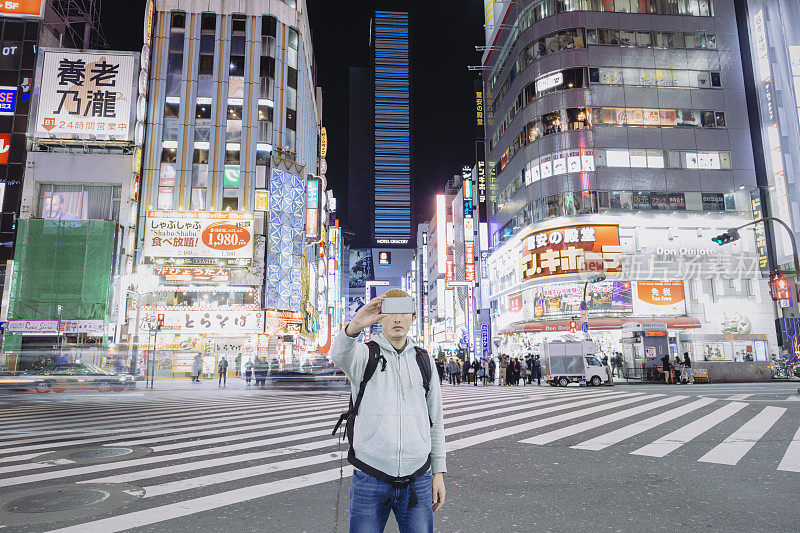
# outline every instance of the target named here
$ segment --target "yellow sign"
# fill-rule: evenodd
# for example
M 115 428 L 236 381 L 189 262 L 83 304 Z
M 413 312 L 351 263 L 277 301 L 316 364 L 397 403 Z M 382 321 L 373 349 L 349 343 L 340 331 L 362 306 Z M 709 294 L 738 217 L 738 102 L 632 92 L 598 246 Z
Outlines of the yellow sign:
M 268 211 L 269 201 L 269 191 L 265 190 L 255 190 L 255 210 L 260 211 Z
M 154 0 L 150 0 L 147 5 L 145 11 L 144 38 L 144 44 L 149 47 L 151 43 L 152 33 L 153 29 L 154 11 L 154 7 L 155 3 Z
M 327 136 L 327 132 L 325 127 L 322 127 L 320 137 L 320 157 L 325 158 L 327 154 L 328 141 Z

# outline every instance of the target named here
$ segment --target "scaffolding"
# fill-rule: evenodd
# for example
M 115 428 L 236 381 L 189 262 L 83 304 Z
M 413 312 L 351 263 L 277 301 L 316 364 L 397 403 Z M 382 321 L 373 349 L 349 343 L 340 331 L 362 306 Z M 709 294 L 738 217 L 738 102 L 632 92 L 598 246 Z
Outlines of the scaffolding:
M 106 221 L 60 221 L 36 219 L 26 220 L 19 220 L 12 281 L 11 280 L 8 319 L 106 320 L 116 237 L 116 223 Z

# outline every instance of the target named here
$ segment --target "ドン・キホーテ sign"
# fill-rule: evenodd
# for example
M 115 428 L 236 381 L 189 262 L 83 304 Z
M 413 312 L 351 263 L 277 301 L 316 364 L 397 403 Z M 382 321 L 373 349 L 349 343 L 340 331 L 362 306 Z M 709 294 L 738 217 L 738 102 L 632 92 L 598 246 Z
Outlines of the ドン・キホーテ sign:
M 576 224 L 574 225 L 551 228 L 532 232 L 522 239 L 522 276 L 524 281 L 559 275 L 576 274 L 587 271 L 621 272 L 622 263 L 622 250 L 619 240 L 619 226 L 615 224 Z

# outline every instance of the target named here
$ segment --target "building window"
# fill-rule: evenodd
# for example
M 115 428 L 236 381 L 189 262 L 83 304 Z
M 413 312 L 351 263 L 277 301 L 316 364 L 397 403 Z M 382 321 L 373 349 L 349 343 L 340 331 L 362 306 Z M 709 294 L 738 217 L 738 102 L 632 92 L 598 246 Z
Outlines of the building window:
M 202 13 L 201 18 L 201 34 L 214 34 L 216 29 L 216 15 L 213 13 Z
M 287 65 L 292 68 L 297 69 L 298 65 L 299 34 L 295 29 L 290 27 L 288 30 L 288 45 L 286 53 L 286 57 Z
M 273 111 L 273 107 L 266 105 L 258 105 L 258 122 L 257 126 L 258 130 L 258 141 L 272 143 L 272 131 Z
M 38 212 L 39 217 L 48 220 L 118 220 L 121 192 L 121 186 L 73 185 L 41 184 L 39 189 Z
M 242 137 L 242 105 L 228 105 L 227 108 L 226 135 L 226 142 L 240 142 Z
M 184 46 L 185 26 L 186 17 L 184 12 L 173 12 L 170 21 L 170 28 L 167 63 L 167 73 L 166 96 L 179 96 L 180 90 L 182 75 Z

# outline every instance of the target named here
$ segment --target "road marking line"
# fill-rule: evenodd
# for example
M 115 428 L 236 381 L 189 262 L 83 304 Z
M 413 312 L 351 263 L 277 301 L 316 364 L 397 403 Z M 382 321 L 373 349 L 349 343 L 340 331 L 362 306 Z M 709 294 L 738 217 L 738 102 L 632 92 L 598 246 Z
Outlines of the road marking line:
M 89 480 L 82 480 L 77 483 L 116 483 L 140 481 L 140 480 L 168 476 L 187 472 L 191 472 L 238 463 L 257 461 L 275 457 L 317 450 L 338 445 L 339 439 L 327 439 L 321 441 L 317 441 L 245 454 L 230 455 L 218 458 L 165 466 L 148 470 L 123 473 Z M 251 464 L 245 468 L 231 471 L 242 473 L 241 478 L 249 477 L 248 473 L 253 469 L 258 467 Z M 212 474 L 208 476 L 199 476 L 194 479 L 217 476 Z M 323 454 L 322 456 L 328 457 L 332 454 Z M 185 481 L 189 483 L 191 479 L 175 482 Z
M 749 404 L 732 402 L 693 422 L 684 426 L 649 444 L 630 453 L 636 455 L 656 457 L 663 457 L 676 450 L 682 446 L 735 414 Z
M 565 421 L 589 415 L 605 410 L 612 409 L 636 402 L 655 398 L 663 395 L 658 394 L 654 395 L 639 395 L 614 402 L 591 407 L 568 413 L 550 417 L 519 425 L 503 428 L 474 435 L 446 443 L 446 451 L 453 451 L 513 435 Z M 541 410 L 540 414 L 546 411 L 557 410 L 555 408 Z M 447 434 L 447 428 L 444 433 Z
M 183 472 L 192 471 L 234 463 L 245 462 L 283 454 L 310 450 L 338 444 L 337 438 L 317 443 L 308 443 L 276 450 L 270 450 L 242 456 L 225 457 L 210 459 L 146 470 L 121 474 L 97 480 L 91 482 L 133 481 L 153 477 L 158 477 Z M 542 409 L 534 409 L 522 416 L 516 415 L 459 426 L 451 427 L 445 427 L 445 436 L 507 422 L 513 422 L 554 411 L 566 409 L 599 401 L 601 399 L 589 399 Z M 562 400 L 547 400 L 548 405 Z M 449 419 L 445 418 L 444 423 L 448 425 Z M 540 406 L 546 403 L 540 401 Z M 328 422 L 332 425 L 333 421 Z
M 147 471 L 126 473 L 105 478 L 84 481 L 80 483 L 129 482 L 139 481 L 143 479 L 165 476 L 219 466 L 232 463 L 246 462 L 289 453 L 297 453 L 337 445 L 337 438 L 316 443 L 308 443 L 275 450 L 231 458 L 220 458 L 185 464 L 168 466 Z M 249 465 L 243 468 L 226 472 L 199 476 L 169 483 L 169 492 L 175 492 L 228 481 L 236 479 L 242 479 L 263 473 L 270 472 L 270 464 L 264 465 Z M 475 428 L 464 425 L 445 428 L 445 436 L 466 432 Z M 570 407 L 566 406 L 558 406 L 545 409 L 539 409 L 525 416 L 527 418 Z M 325 454 L 304 458 L 315 461 L 324 461 L 338 460 L 338 456 L 334 454 Z M 483 427 L 496 424 L 496 420 L 491 420 L 479 423 Z M 568 405 L 582 405 L 587 402 L 583 401 Z M 160 494 L 164 493 L 165 489 L 158 489 Z M 513 420 L 520 420 L 516 415 Z
M 745 400 L 750 397 L 755 395 L 753 394 L 734 394 L 724 399 L 729 400 Z
M 711 450 L 697 461 L 730 465 L 736 465 L 744 456 L 769 430 L 781 417 L 788 409 L 768 406 L 761 411 L 722 442 Z
M 665 412 L 655 416 L 627 426 L 572 446 L 573 449 L 577 449 L 598 451 L 677 418 L 717 401 L 712 398 L 703 398 L 693 402 Z
M 605 416 L 544 433 L 530 438 L 519 441 L 520 443 L 543 445 L 558 440 L 627 418 L 683 400 L 687 396 L 671 396 L 653 402 L 610 414 Z
M 787 449 L 777 469 L 778 470 L 783 471 L 800 472 L 800 429 L 798 429 Z
M 0 449 L 0 455 L 15 454 L 12 458 L 2 457 L 0 461 L 8 459 L 14 460 L 20 457 L 18 452 L 37 450 L 43 450 L 29 456 L 34 457 L 57 448 L 109 441 L 107 444 L 123 444 L 131 442 L 119 433 L 136 433 L 138 429 L 121 428 L 103 437 L 99 437 L 30 445 L 19 447 Z M 319 405 L 315 404 L 283 416 L 280 413 L 291 412 L 285 408 L 277 409 L 271 408 L 263 410 L 253 410 L 241 415 L 227 417 L 223 422 L 206 424 L 202 427 L 227 427 L 240 422 L 245 424 L 250 420 L 260 420 L 267 415 L 278 414 L 270 420 L 281 420 L 293 417 L 297 414 L 312 411 L 317 411 L 326 405 Z M 160 429 L 137 433 L 131 436 L 156 435 L 161 435 L 177 433 L 186 433 L 186 427 L 195 425 L 200 421 L 204 420 L 208 417 L 196 417 L 180 423 L 171 424 L 169 429 Z M 341 405 L 345 407 L 332 408 L 333 411 L 346 409 L 346 404 Z M 86 436 L 93 436 L 97 433 L 87 433 Z M 111 431 L 107 427 L 105 431 Z
M 237 489 L 134 512 L 54 530 L 49 533 L 84 533 L 88 531 L 101 531 L 105 533 L 114 533 L 207 511 L 297 489 L 333 481 L 351 476 L 354 468 L 347 464 L 341 470 L 337 468 Z

